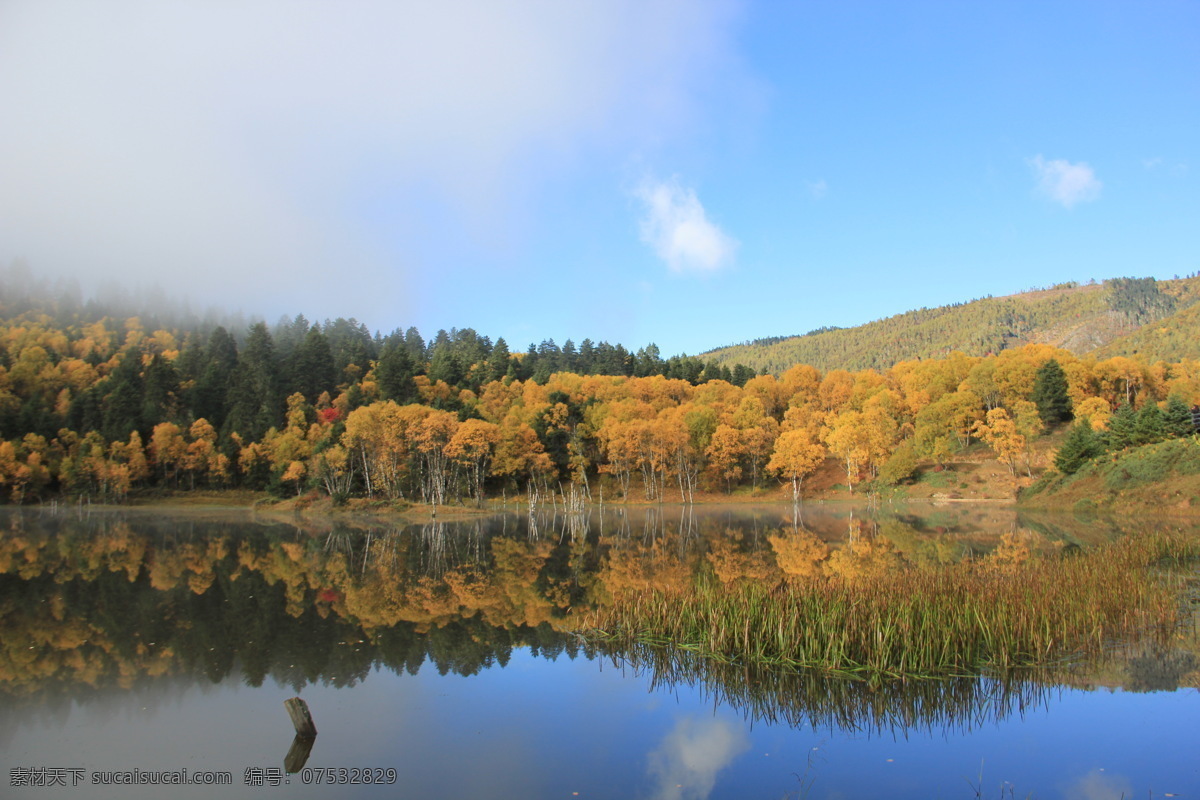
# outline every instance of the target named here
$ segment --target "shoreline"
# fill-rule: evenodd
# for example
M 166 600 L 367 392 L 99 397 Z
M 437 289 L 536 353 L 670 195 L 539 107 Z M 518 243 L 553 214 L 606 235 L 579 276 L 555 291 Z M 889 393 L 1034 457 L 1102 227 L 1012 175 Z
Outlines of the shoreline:
M 280 519 L 398 520 L 411 523 L 456 522 L 505 513 L 529 513 L 527 502 L 503 502 L 498 498 L 487 498 L 482 506 L 452 503 L 439 505 L 371 500 L 356 498 L 341 506 L 334 506 L 330 497 L 306 495 L 299 498 L 279 499 L 266 493 L 243 490 L 209 490 L 205 491 L 182 491 L 135 498 L 124 504 L 71 501 L 7 507 L 20 510 L 85 511 L 89 513 L 118 511 L 214 514 L 236 513 Z M 867 510 L 955 506 L 1011 509 L 1018 512 L 1081 515 L 1103 517 L 1152 516 L 1167 519 L 1200 519 L 1200 508 L 1140 504 L 1132 503 L 1122 508 L 1101 506 L 1085 509 L 1022 502 L 1016 498 L 973 497 L 848 496 L 802 498 L 798 508 L 828 507 L 862 508 Z M 777 495 L 756 497 L 706 496 L 690 503 L 673 500 L 627 500 L 584 503 L 579 509 L 587 513 L 605 508 L 638 509 L 662 508 L 679 509 L 695 508 L 712 509 L 757 506 L 787 509 L 796 504 Z M 535 507 L 537 511 L 572 512 L 564 503 L 542 503 Z

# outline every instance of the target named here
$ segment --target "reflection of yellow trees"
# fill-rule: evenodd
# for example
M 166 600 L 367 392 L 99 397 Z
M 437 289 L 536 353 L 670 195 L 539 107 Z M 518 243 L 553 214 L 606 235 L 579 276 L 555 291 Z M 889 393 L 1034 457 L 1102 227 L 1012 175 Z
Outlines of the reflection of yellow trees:
M 592 598 L 594 602 L 602 604 L 623 593 L 644 593 L 656 588 L 686 586 L 690 580 L 693 572 L 691 564 L 680 557 L 677 543 L 660 538 L 652 542 L 611 542 L 597 575 L 595 584 L 597 589 Z
M 169 591 L 185 584 L 194 593 L 199 595 L 207 591 L 215 579 L 217 564 L 223 561 L 228 553 L 228 541 L 223 537 L 212 537 L 202 541 L 190 541 L 181 543 L 173 548 L 153 548 L 149 557 L 148 574 L 152 587 L 160 591 Z
M 350 579 L 344 557 L 333 557 L 324 566 L 324 579 L 341 590 L 340 611 L 360 624 L 368 632 L 405 622 L 414 623 L 424 630 L 477 616 L 492 626 L 537 625 L 555 617 L 557 605 L 537 589 L 537 578 L 549 555 L 552 544 L 543 541 L 527 542 L 496 538 L 491 544 L 492 568 L 487 570 L 473 564 L 457 566 L 438 576 L 407 574 L 405 567 L 413 557 L 405 548 L 370 562 L 360 581 Z
M 726 531 L 724 536 L 714 537 L 710 543 L 706 559 L 712 566 L 713 571 L 723 583 L 730 583 L 740 580 L 764 580 L 776 577 L 777 573 L 773 565 L 768 562 L 766 553 L 758 549 L 746 551 L 743 546 L 744 533 L 730 529 Z
M 883 520 L 879 526 L 881 536 L 886 536 L 895 546 L 905 560 L 915 565 L 924 566 L 944 565 L 962 560 L 967 547 L 957 538 L 938 533 L 922 533 L 896 520 Z
M 318 538 L 290 529 L 286 535 L 240 535 L 235 528 L 218 527 L 203 534 L 163 537 L 110 518 L 100 528 L 55 535 L 31 532 L 16 523 L 0 539 L 0 574 L 5 580 L 38 582 L 25 592 L 9 592 L 0 601 L 0 686 L 15 689 L 51 679 L 126 685 L 136 677 L 179 669 L 179 658 L 113 628 L 112 609 L 69 605 L 83 582 L 108 580 L 107 587 L 125 587 L 144 609 L 162 603 L 166 627 L 183 629 L 197 621 L 184 611 L 195 598 L 219 591 L 235 597 L 243 581 L 274 587 L 271 596 L 284 613 L 298 619 L 310 612 L 346 623 L 371 640 L 400 623 L 425 633 L 471 620 L 492 628 L 549 627 L 570 631 L 586 613 L 620 598 L 687 589 L 698 574 L 710 571 L 723 583 L 777 584 L 826 577 L 839 580 L 907 574 L 934 562 L 949 562 L 964 549 L 960 541 L 917 532 L 897 521 L 879 523 L 883 533 L 868 538 L 856 520 L 851 542 L 832 550 L 810 530 L 782 528 L 751 540 L 747 533 L 703 523 L 680 536 L 661 523 L 654 530 L 590 536 L 585 523 L 568 537 L 513 538 L 433 524 L 416 534 L 335 532 Z M 1006 574 L 1049 545 L 1026 533 L 1005 535 L 995 553 L 977 562 L 988 574 Z M 44 593 L 44 603 L 18 604 L 31 591 Z
M 895 546 L 889 539 L 882 537 L 869 537 L 858 536 L 832 553 L 826 563 L 826 569 L 829 574 L 848 579 L 863 579 L 878 578 L 901 568 L 904 563 Z
M 177 662 L 175 653 L 169 648 L 150 648 L 141 644 L 127 653 L 100 629 L 80 619 L 67 616 L 60 603 L 51 602 L 31 612 L 15 613 L 9 600 L 0 604 L 0 616 L 4 621 L 4 635 L 0 640 L 0 686 L 9 694 L 22 695 L 33 694 L 49 683 L 62 681 L 96 687 L 113 683 L 123 689 L 132 686 L 135 679 L 142 676 L 155 677 L 170 673 Z
M 1011 574 L 1015 573 L 1032 557 L 1031 534 L 1024 532 L 1009 532 L 1002 535 L 1000 543 L 985 561 L 987 567 L 999 572 Z
M 477 562 L 457 563 L 427 556 L 420 547 L 445 547 L 449 533 L 435 530 L 433 543 L 410 536 L 390 534 L 342 539 L 348 547 L 326 549 L 328 542 L 306 537 L 289 539 L 237 538 L 219 533 L 176 542 L 133 532 L 127 524 L 115 523 L 102 533 L 71 536 L 39 536 L 10 531 L 0 541 L 0 573 L 25 581 L 53 579 L 55 585 L 100 579 L 106 573 L 119 573 L 123 579 L 145 581 L 145 591 L 166 596 L 176 591 L 203 596 L 222 575 L 230 582 L 252 573 L 284 595 L 286 613 L 297 618 L 311 609 L 324 618 L 333 613 L 369 636 L 404 622 L 426 631 L 474 618 L 497 629 L 546 624 L 562 628 L 573 575 L 542 575 L 556 543 L 492 537 Z M 176 661 L 171 653 L 139 643 L 122 647 L 89 621 L 93 609 L 68 611 L 61 594 L 54 594 L 31 614 L 20 610 L 12 597 L 1 601 L 0 685 L 13 692 L 52 680 L 128 685 L 135 677 L 165 673 Z M 421 565 L 433 566 L 435 561 L 446 567 L 423 573 Z
M 768 540 L 775 553 L 776 562 L 784 574 L 791 578 L 812 578 L 821 575 L 821 563 L 830 556 L 830 547 L 815 534 L 805 529 L 793 532 L 781 531 L 781 533 L 768 536 Z

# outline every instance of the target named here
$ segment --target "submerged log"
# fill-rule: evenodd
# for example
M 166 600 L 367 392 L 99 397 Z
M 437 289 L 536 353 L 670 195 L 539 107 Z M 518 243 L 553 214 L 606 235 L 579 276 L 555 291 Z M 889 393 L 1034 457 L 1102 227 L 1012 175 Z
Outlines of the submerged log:
M 285 705 L 298 736 L 311 738 L 317 736 L 317 731 L 308 707 L 305 701 L 297 696 L 285 701 Z

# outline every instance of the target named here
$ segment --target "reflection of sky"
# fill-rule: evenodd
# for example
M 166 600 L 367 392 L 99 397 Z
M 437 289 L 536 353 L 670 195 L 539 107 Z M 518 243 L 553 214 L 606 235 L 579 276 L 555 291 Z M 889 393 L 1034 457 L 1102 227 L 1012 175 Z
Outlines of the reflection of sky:
M 1025 715 L 953 735 L 915 731 L 896 736 L 748 723 L 737 710 L 717 706 L 689 686 L 648 690 L 646 681 L 605 663 L 562 657 L 551 663 L 518 648 L 507 667 L 486 670 L 474 677 L 440 676 L 428 665 L 416 676 L 375 672 L 353 690 L 313 686 L 303 690 L 320 731 L 308 767 L 395 767 L 401 775 L 398 787 L 337 790 L 338 797 L 490 798 L 779 797 L 807 788 L 809 798 L 862 797 L 916 798 L 969 796 L 982 771 L 983 796 L 998 796 L 1006 780 L 1017 796 L 1093 799 L 1170 792 L 1195 796 L 1200 780 L 1193 749 L 1200 738 L 1200 694 L 1193 690 L 1152 694 L 1066 691 Z M 241 786 L 245 767 L 280 767 L 293 735 L 282 701 L 293 693 L 270 683 L 257 689 L 229 682 L 171 691 L 156 704 L 134 694 L 72 710 L 66 721 L 27 715 L 8 744 L 0 745 L 0 795 L 36 798 L 214 797 L 219 798 L 328 797 L 330 789 L 298 785 L 260 788 Z M 232 788 L 142 789 L 9 789 L 8 770 L 14 766 L 81 767 L 87 769 L 228 769 L 236 779 Z
M 703 800 L 709 797 L 715 785 L 717 774 L 730 765 L 734 759 L 749 747 L 749 740 L 744 725 L 717 718 L 696 716 L 680 718 L 660 746 L 651 753 L 649 759 L 649 775 L 656 785 L 651 795 L 657 800 L 681 800 L 688 797 Z
M 1099 769 L 1095 769 L 1067 786 L 1063 796 L 1068 800 L 1106 800 L 1124 798 L 1133 796 L 1132 786 L 1126 778 L 1118 775 L 1110 775 Z

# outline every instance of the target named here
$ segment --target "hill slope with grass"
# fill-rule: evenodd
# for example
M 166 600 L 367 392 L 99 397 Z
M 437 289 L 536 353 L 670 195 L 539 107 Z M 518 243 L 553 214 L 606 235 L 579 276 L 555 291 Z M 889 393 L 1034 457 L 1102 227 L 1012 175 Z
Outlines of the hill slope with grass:
M 1126 355 L 1136 353 L 1145 361 L 1200 356 L 1200 277 L 1161 281 L 1149 278 L 1122 278 L 1084 285 L 1069 283 L 1004 297 L 991 297 L 930 309 L 922 308 L 851 328 L 825 328 L 800 336 L 774 337 L 712 350 L 702 355 L 722 363 L 737 363 L 778 374 L 796 364 L 805 363 L 821 369 L 885 369 L 901 361 L 942 357 L 955 350 L 978 357 L 1031 343 L 1049 344 L 1079 354 Z
M 1022 492 L 1019 499 L 1021 504 L 1032 507 L 1071 509 L 1077 511 L 1117 511 L 1134 508 L 1153 508 L 1158 512 L 1194 512 L 1200 508 L 1200 437 L 1193 436 L 1146 445 L 1108 454 L 1089 462 L 1071 476 L 1050 470 L 1035 484 Z

